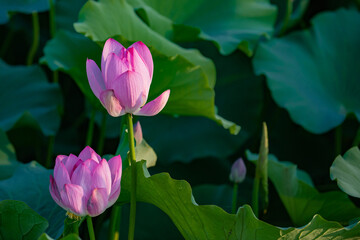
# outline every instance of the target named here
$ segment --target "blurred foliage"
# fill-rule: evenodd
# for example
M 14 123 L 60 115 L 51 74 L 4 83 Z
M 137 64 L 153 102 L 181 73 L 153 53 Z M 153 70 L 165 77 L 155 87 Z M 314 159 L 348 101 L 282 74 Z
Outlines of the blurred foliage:
M 289 34 L 285 37 L 260 44 L 253 62 L 256 74 L 266 74 L 269 87 L 276 102 L 282 107 L 286 108 L 293 120 L 309 131 L 317 134 L 326 132 L 341 124 L 349 113 L 354 113 L 359 120 L 360 116 L 360 99 L 358 95 L 360 87 L 357 83 L 360 73 L 357 60 L 360 53 L 358 45 L 360 38 L 360 31 L 357 26 L 360 22 L 360 15 L 358 11 L 342 9 L 332 13 L 324 13 L 320 14 L 312 20 L 313 28 Z M 344 31 L 347 35 L 342 34 Z
M 17 161 L 12 145 L 9 142 L 4 132 L 0 131 L 0 156 L 0 201 L 8 199 L 16 200 L 25 202 L 27 206 L 47 220 L 49 227 L 46 226 L 40 234 L 46 229 L 46 232 L 51 236 L 58 237 L 62 232 L 62 228 L 65 217 L 65 211 L 54 202 L 49 191 L 49 177 L 53 170 L 46 169 L 36 162 L 34 161 L 28 164 L 24 164 Z M 4 239 L 14 239 L 10 237 Z M 11 223 L 11 225 L 16 225 L 15 223 Z
M 21 239 L 28 240 L 37 239 L 43 232 L 48 226 L 48 222 L 42 217 L 32 209 L 23 202 L 19 201 L 9 200 L 5 200 L 0 202 L 0 223 L 1 221 L 0 234 L 2 239 Z
M 279 162 L 274 155 L 269 155 L 268 172 L 270 179 L 273 183 L 294 224 L 297 226 L 302 226 L 309 222 L 316 213 L 319 214 L 328 220 L 338 221 L 345 225 L 349 224 L 350 220 L 357 218 L 360 214 L 360 209 L 356 207 L 344 193 L 340 191 L 333 191 L 322 193 L 319 192 L 315 187 L 310 176 L 304 171 L 297 169 L 296 165 L 289 162 Z M 255 164 L 259 156 L 248 151 L 246 154 L 247 158 Z

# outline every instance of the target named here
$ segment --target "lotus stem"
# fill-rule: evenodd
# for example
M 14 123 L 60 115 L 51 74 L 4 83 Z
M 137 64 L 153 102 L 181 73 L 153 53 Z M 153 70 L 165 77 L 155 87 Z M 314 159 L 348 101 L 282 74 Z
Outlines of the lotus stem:
M 49 14 L 49 22 L 51 38 L 54 38 L 56 31 L 55 13 L 55 8 L 53 0 L 49 0 L 49 7 L 50 5 Z
M 128 240 L 133 240 L 134 238 L 135 228 L 136 206 L 136 184 L 137 178 L 136 173 L 136 158 L 135 154 L 134 135 L 133 126 L 132 115 L 130 114 L 126 114 L 127 116 L 127 123 L 129 132 L 128 134 L 129 138 L 129 142 L 131 169 L 131 191 L 130 206 L 129 227 Z
M 267 126 L 265 122 L 263 124 L 263 130 L 260 147 L 259 152 L 259 156 L 257 161 L 255 178 L 254 180 L 252 204 L 254 212 L 254 213 L 258 218 L 259 208 L 258 204 L 259 200 L 259 191 L 260 183 L 261 181 L 263 195 L 264 211 L 264 213 L 266 213 L 268 205 L 268 151 L 269 153 L 268 135 Z
M 49 14 L 49 22 L 51 38 L 54 38 L 56 31 L 55 13 L 55 8 L 53 0 L 49 0 L 49 7 L 50 5 Z M 59 75 L 58 71 L 53 71 L 53 82 L 56 83 L 58 82 Z
M 255 216 L 258 217 L 259 210 L 258 202 L 259 196 L 259 192 L 260 178 L 259 178 L 255 176 L 254 182 L 253 185 L 252 202 L 252 206 Z
M 27 58 L 27 65 L 31 65 L 33 62 L 33 60 L 39 45 L 39 39 L 40 31 L 38 14 L 37 12 L 33 12 L 32 14 L 33 30 L 33 40 L 32 45 L 29 51 Z
M 92 219 L 90 216 L 86 216 L 87 225 L 88 229 L 89 235 L 90 240 L 95 240 L 95 235 L 93 226 Z
M 121 217 L 122 208 L 123 207 L 114 205 L 112 208 L 110 223 L 110 227 L 109 240 L 118 240 L 120 235 L 120 231 Z
M 64 230 L 62 236 L 62 237 L 66 237 L 68 235 L 73 233 L 78 235 L 79 233 L 79 226 L 82 222 L 82 219 L 77 219 L 75 215 L 68 212 L 67 211 L 67 216 L 65 220 L 64 221 Z
M 235 214 L 237 209 L 237 203 L 238 187 L 238 183 L 234 183 L 233 187 L 233 191 L 232 206 L 232 214 Z
M 284 20 L 283 19 L 283 24 L 279 32 L 279 36 L 280 36 L 284 35 L 287 29 L 288 24 L 291 17 L 292 11 L 293 1 L 291 0 L 287 0 L 286 3 L 286 10 Z

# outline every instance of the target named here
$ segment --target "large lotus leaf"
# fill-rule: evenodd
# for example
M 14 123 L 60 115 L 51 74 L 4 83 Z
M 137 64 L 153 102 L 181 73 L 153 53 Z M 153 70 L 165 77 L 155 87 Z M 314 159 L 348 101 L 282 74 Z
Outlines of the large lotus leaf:
M 11 162 L 16 161 L 15 169 L 12 169 L 13 172 L 10 177 L 8 172 L 2 171 L 3 168 L 0 168 L 0 201 L 8 199 L 23 201 L 24 202 L 35 211 L 43 217 L 47 219 L 49 223 L 49 227 L 46 232 L 51 236 L 58 237 L 62 230 L 61 231 L 65 217 L 65 211 L 56 204 L 49 193 L 49 175 L 52 174 L 52 170 L 47 170 L 39 164 L 35 162 L 24 164 L 17 162 L 14 158 L 14 152 L 10 149 L 13 149 L 12 145 L 10 144 L 5 135 L 2 135 L 0 143 L 0 150 L 9 149 L 6 151 L 1 151 L 0 158 L 0 164 L 8 159 L 12 159 Z
M 144 162 L 137 162 L 137 200 L 155 205 L 167 214 L 181 233 L 185 239 L 223 239 L 229 235 L 235 223 L 236 219 L 235 215 L 229 214 L 217 206 L 203 205 L 197 205 L 192 195 L 190 186 L 185 180 L 174 180 L 166 173 L 162 173 L 151 176 L 148 173 Z M 131 178 L 131 172 L 129 167 L 124 172 L 122 178 L 122 192 L 119 200 L 127 202 L 129 200 L 130 182 L 126 180 Z
M 147 203 L 137 202 L 136 207 L 136 228 L 135 239 L 144 240 L 165 239 L 178 240 L 182 240 L 184 239 L 167 215 L 155 206 Z M 121 223 L 119 231 L 120 231 L 120 240 L 124 240 L 128 238 L 127 234 L 129 227 L 129 221 L 127 221 L 129 217 L 130 209 L 130 205 L 126 204 L 121 207 L 121 219 L 125 219 Z M 106 221 L 102 222 L 102 226 L 96 230 L 97 239 L 102 240 L 109 239 L 108 235 L 109 233 L 110 217 Z
M 311 240 L 315 239 L 319 240 L 340 239 L 353 239 L 358 237 L 360 233 L 360 221 L 348 227 L 343 227 L 340 223 L 328 221 L 323 218 L 319 215 L 315 215 L 308 224 L 300 228 L 278 228 L 257 219 L 249 206 L 247 205 L 239 209 L 237 213 L 237 220 L 234 227 L 234 233 L 228 239 L 245 239 L 264 240 L 283 239 L 281 240 L 298 239 Z
M 303 225 L 310 221 L 315 214 L 319 214 L 329 220 L 334 221 L 338 221 L 345 224 L 360 215 L 360 209 L 355 206 L 347 196 L 347 195 L 339 191 L 335 191 L 320 193 L 314 186 L 310 177 L 306 172 L 299 170 L 295 164 L 288 162 L 279 162 L 275 156 L 270 154 L 269 156 L 268 169 L 268 175 L 275 187 L 283 203 L 293 222 L 298 226 Z M 248 151 L 246 152 L 247 158 L 254 164 L 259 156 Z
M 339 155 L 334 161 L 330 169 L 331 179 L 336 180 L 340 188 L 347 194 L 355 197 L 360 198 L 360 151 L 358 147 L 353 147 L 345 153 L 343 157 Z
M 358 93 L 360 89 L 359 79 L 360 71 L 358 64 L 358 58 L 360 51 L 358 44 L 360 40 L 360 15 L 359 11 L 342 9 L 335 12 L 328 12 L 317 15 L 312 21 L 312 28 L 292 33 L 282 38 L 260 44 L 253 61 L 256 74 L 266 74 L 268 85 L 277 104 L 287 109 L 293 121 L 299 124 L 309 131 L 315 133 L 323 133 L 341 124 L 349 113 L 353 112 L 360 119 L 360 98 Z
M 198 158 L 207 157 L 224 158 L 234 153 L 235 149 L 242 143 L 244 139 L 241 132 L 240 134 L 235 136 L 224 130 L 211 120 L 199 117 L 185 117 L 159 116 L 161 115 L 150 118 L 145 118 L 141 119 L 142 126 L 144 135 L 159 157 L 159 161 L 164 164 L 170 164 L 176 162 L 188 163 Z
M 75 0 L 77 1 L 69 0 L 56 0 L 55 7 L 55 16 L 56 28 L 70 31 L 74 31 L 74 27 L 73 26 L 74 22 L 76 22 L 78 18 L 78 14 L 81 8 L 86 2 L 86 0 Z
M 232 208 L 233 186 L 228 184 L 221 184 L 219 185 L 209 184 L 196 185 L 198 186 L 193 187 L 193 195 L 199 205 L 207 205 L 209 204 L 218 206 L 222 208 L 227 212 L 231 212 Z M 238 185 L 238 191 L 237 206 L 241 206 L 245 204 L 251 203 L 251 197 L 253 182 L 247 180 L 242 183 Z
M 51 236 L 58 237 L 62 230 L 63 222 L 65 218 L 65 211 L 56 204 L 49 193 L 49 175 L 52 174 L 52 170 L 47 170 L 35 162 L 33 162 L 26 164 L 20 164 L 16 170 L 10 178 L 0 181 L 0 200 L 10 199 L 22 201 L 29 205 L 29 206 L 43 217 L 47 219 L 49 223 L 49 227 L 46 232 Z
M 11 200 L 4 200 L 0 202 L 0 239 L 25 240 L 30 240 L 37 239 L 45 230 L 48 226 L 48 222 L 46 220 L 27 205 L 24 202 Z
M 344 234 L 348 237 L 359 235 L 360 224 L 355 225 L 350 228 L 344 228 L 339 224 L 325 221 L 320 216 L 315 216 L 311 222 L 303 228 L 299 229 L 292 228 L 282 229 L 273 226 L 257 219 L 249 206 L 245 205 L 239 209 L 236 215 L 227 213 L 219 207 L 212 205 L 198 205 L 192 195 L 192 191 L 190 186 L 185 180 L 174 180 L 166 173 L 156 174 L 152 176 L 148 173 L 145 162 L 137 162 L 137 200 L 155 205 L 168 215 L 181 233 L 185 239 L 277 239 L 286 234 L 304 234 L 310 232 L 319 239 L 327 239 L 328 236 L 338 237 Z M 131 168 L 127 168 L 124 172 L 122 179 L 122 191 L 119 203 L 129 202 L 130 181 L 131 175 Z
M 9 19 L 9 13 L 12 12 L 18 12 L 30 14 L 33 12 L 40 12 L 45 11 L 49 9 L 49 1 L 47 0 L 30 0 L 32 1 L 26 0 L 3 0 L 1 1 L 0 14 L 0 24 L 2 24 L 6 23 Z
M 252 55 L 255 46 L 258 40 L 261 35 L 272 34 L 277 12 L 276 7 L 270 4 L 269 0 L 234 0 L 224 1 L 218 0 L 214 1 L 194 0 L 182 0 L 184 1 L 171 0 L 166 2 L 159 0 L 129 0 L 129 3 L 137 9 L 142 9 L 146 12 L 145 18 L 150 27 L 159 33 L 173 40 L 190 41 L 201 39 L 212 41 L 216 44 L 222 54 L 229 54 L 239 48 L 249 55 Z M 175 25 L 173 32 L 171 23 Z
M 59 105 L 62 103 L 61 93 L 58 84 L 48 82 L 45 74 L 40 67 L 35 65 L 31 66 L 11 66 L 0 60 L 0 88 L 2 89 L 2 93 L 0 96 L 0 117 L 0 128 L 6 131 L 10 130 L 25 113 L 29 113 L 37 122 L 45 135 L 55 135 L 59 127 L 60 123 Z
M 185 117 L 157 116 L 149 118 L 141 118 L 144 135 L 150 144 L 155 150 L 158 155 L 160 163 L 168 164 L 175 162 L 189 163 L 195 159 L 211 157 L 215 158 L 224 159 L 232 154 L 256 131 L 261 124 L 261 117 L 263 102 L 263 85 L 262 78 L 256 77 L 253 73 L 250 59 L 243 54 L 235 53 L 225 57 L 219 54 L 216 48 L 209 43 L 201 42 L 195 46 L 198 47 L 214 60 L 217 70 L 217 80 L 215 88 L 216 96 L 216 106 L 220 109 L 218 113 L 228 119 L 241 125 L 241 131 L 237 136 L 233 136 L 226 132 L 211 121 L 207 119 L 199 117 Z M 173 141 L 167 141 L 170 137 Z
M 110 37 L 120 35 L 127 40 L 131 42 L 142 41 L 147 45 L 152 47 L 166 56 L 171 57 L 178 55 L 181 55 L 196 66 L 200 66 L 206 75 L 209 86 L 213 87 L 215 83 L 215 70 L 212 61 L 204 57 L 196 50 L 185 49 L 167 40 L 167 39 L 156 32 L 143 22 L 134 11 L 133 7 L 124 0 L 102 0 L 98 2 L 87 2 L 81 10 L 79 14 L 79 22 L 75 23 L 74 26 L 76 31 L 83 34 L 95 41 L 104 41 Z
M 102 105 L 93 93 L 88 82 L 86 72 L 86 58 L 97 60 L 96 61 L 100 60 L 101 50 L 99 46 L 82 35 L 73 32 L 65 31 L 59 31 L 53 39 L 48 42 L 44 49 L 45 56 L 40 59 L 41 64 L 46 63 L 52 71 L 59 70 L 68 73 L 76 82 L 80 89 L 91 103 L 94 106 L 98 109 L 103 109 Z
M 16 159 L 15 150 L 12 144 L 10 144 L 5 133 L 6 132 L 4 132 L 0 130 L 0 180 L 6 179 L 12 176 L 13 173 L 17 167 L 19 163 Z
M 291 239 L 303 239 L 310 240 L 315 239 L 319 240 L 338 239 L 355 239 L 359 237 L 360 233 L 360 221 L 354 224 L 344 228 L 340 223 L 327 221 L 319 215 L 315 215 L 311 221 L 305 226 L 301 228 L 291 228 L 285 229 L 281 231 L 281 237 L 277 238 L 280 240 Z

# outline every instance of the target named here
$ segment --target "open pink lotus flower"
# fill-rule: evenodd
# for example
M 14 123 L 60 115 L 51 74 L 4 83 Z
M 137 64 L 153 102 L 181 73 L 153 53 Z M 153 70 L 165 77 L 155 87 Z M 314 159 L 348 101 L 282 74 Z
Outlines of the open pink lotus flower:
M 89 215 L 93 217 L 99 215 L 109 207 L 115 203 L 120 193 L 120 184 L 122 172 L 122 163 L 120 155 L 111 158 L 108 162 L 100 157 L 93 149 L 87 146 L 79 155 L 78 157 L 72 154 L 68 156 L 62 155 L 57 156 L 54 171 L 54 177 L 50 174 L 50 192 L 52 197 L 58 205 L 77 216 L 84 216 Z
M 133 44 L 127 49 L 123 47 L 120 43 L 113 39 L 109 38 L 106 42 L 103 49 L 101 63 L 101 72 L 94 60 L 88 59 L 86 63 L 87 74 L 90 86 L 94 94 L 101 102 L 111 116 L 116 117 L 129 113 L 136 115 L 151 116 L 158 114 L 163 109 L 167 102 L 170 94 L 170 89 L 164 92 L 154 100 L 146 104 L 153 75 L 153 62 L 151 54 L 146 45 L 141 42 L 137 42 Z

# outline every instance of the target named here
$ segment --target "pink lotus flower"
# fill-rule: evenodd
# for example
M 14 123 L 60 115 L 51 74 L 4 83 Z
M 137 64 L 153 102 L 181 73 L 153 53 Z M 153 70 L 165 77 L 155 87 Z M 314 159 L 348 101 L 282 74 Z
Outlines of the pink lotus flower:
M 127 49 L 123 47 L 120 43 L 113 39 L 109 38 L 106 42 L 103 49 L 101 63 L 101 72 L 94 60 L 88 59 L 86 63 L 87 74 L 90 86 L 93 92 L 111 116 L 116 117 L 129 113 L 136 115 L 151 116 L 158 114 L 163 109 L 167 102 L 170 94 L 170 89 L 164 92 L 154 100 L 146 104 L 153 74 L 153 62 L 151 54 L 146 45 L 141 42 L 137 42 L 133 44 Z
M 78 216 L 84 216 L 89 215 L 93 217 L 99 215 L 109 207 L 115 203 L 120 193 L 120 184 L 122 172 L 122 163 L 120 155 L 112 158 L 108 162 L 100 157 L 93 149 L 87 146 L 79 155 L 78 157 L 72 154 L 68 156 L 62 155 L 57 156 L 54 171 L 54 177 L 50 174 L 50 192 L 52 197 L 56 203 L 66 210 Z
M 242 183 L 246 176 L 246 167 L 242 158 L 240 158 L 234 162 L 232 166 L 230 176 L 229 175 L 230 181 L 237 183 Z

